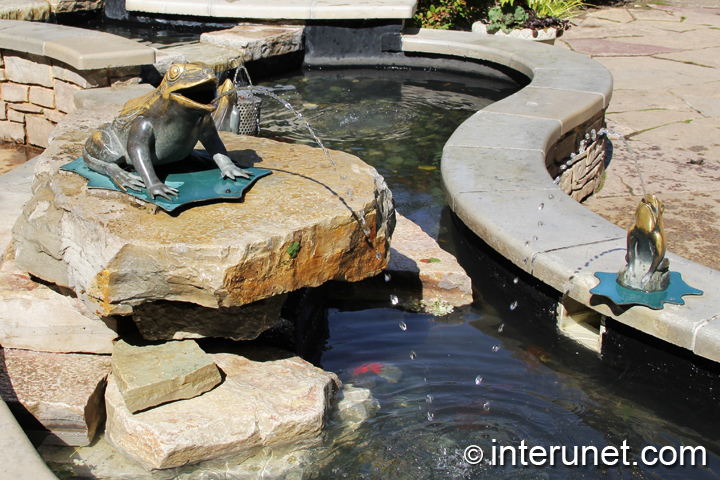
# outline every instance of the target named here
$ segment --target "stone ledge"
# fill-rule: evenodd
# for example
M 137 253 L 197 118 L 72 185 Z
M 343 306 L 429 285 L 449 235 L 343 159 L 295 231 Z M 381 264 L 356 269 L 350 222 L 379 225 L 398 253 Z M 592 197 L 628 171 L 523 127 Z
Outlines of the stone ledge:
M 106 33 L 59 25 L 15 20 L 0 20 L 0 49 L 5 49 L 45 56 L 59 60 L 79 70 L 85 70 L 151 64 L 155 62 L 155 51 L 151 48 L 121 37 Z
M 126 0 L 126 10 L 139 12 L 201 16 L 275 20 L 276 19 L 311 20 L 391 19 L 409 19 L 415 14 L 417 0 L 356 0 L 352 2 L 346 2 L 335 0 L 272 0 L 264 2 L 253 2 L 245 0 Z
M 448 203 L 465 224 L 491 246 L 521 268 L 552 287 L 600 313 L 706 358 L 720 362 L 720 289 L 716 288 L 718 272 L 669 253 L 671 269 L 681 273 L 688 284 L 705 289 L 704 297 L 685 297 L 686 306 L 667 305 L 659 312 L 636 306 L 616 316 L 606 305 L 591 305 L 589 290 L 598 284 L 594 271 L 619 271 L 624 264 L 626 232 L 572 200 L 552 181 L 544 163 L 556 154 L 558 140 L 576 127 L 590 121 L 607 107 L 612 93 L 612 76 L 604 67 L 582 55 L 533 42 L 504 38 L 487 38 L 471 33 L 420 30 L 403 36 L 403 51 L 467 57 L 499 63 L 523 73 L 532 79 L 528 87 L 474 115 L 459 127 L 448 142 L 443 152 L 442 173 Z

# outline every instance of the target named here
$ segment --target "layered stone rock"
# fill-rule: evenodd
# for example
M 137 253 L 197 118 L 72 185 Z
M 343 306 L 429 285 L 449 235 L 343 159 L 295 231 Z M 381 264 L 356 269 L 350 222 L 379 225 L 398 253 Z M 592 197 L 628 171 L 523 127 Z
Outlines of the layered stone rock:
M 274 326 L 280 318 L 280 314 L 287 296 L 283 294 L 238 307 L 208 308 L 185 302 L 170 302 L 162 301 L 147 303 L 134 307 L 133 318 L 143 337 L 148 340 L 175 340 L 212 337 L 217 338 L 226 338 L 238 341 L 255 339 L 264 331 Z
M 217 386 L 221 381 L 220 373 L 211 358 L 192 340 L 172 342 L 163 344 L 137 347 L 128 344 L 122 340 L 115 344 L 112 357 L 112 371 L 119 391 L 128 410 L 132 413 L 169 402 L 196 397 Z
M 16 268 L 11 259 L 6 259 L 0 268 L 0 345 L 7 348 L 18 348 L 46 352 L 71 352 L 108 354 L 112 352 L 113 340 L 117 338 L 115 321 L 111 318 L 101 319 L 88 310 L 82 302 L 77 298 L 59 293 L 35 281 L 25 272 Z
M 39 441 L 48 434 L 38 429 L 38 423 L 52 434 L 45 442 L 78 446 L 90 444 L 105 419 L 104 397 L 107 375 L 110 371 L 110 356 L 44 353 L 6 348 L 0 352 L 0 376 L 0 394 L 30 435 Z
M 422 296 L 419 300 L 427 302 L 442 301 L 456 307 L 472 303 L 472 292 L 471 279 L 457 261 L 455 257 L 441 248 L 436 241 L 427 234 L 417 225 L 401 215 L 397 214 L 397 223 L 394 233 L 390 260 L 386 270 L 394 275 L 403 274 L 409 275 L 413 278 L 419 277 L 422 284 Z
M 307 286 L 316 286 L 333 279 L 355 281 L 380 273 L 386 265 L 394 219 L 391 193 L 377 171 L 350 154 L 331 152 L 338 168 L 333 167 L 321 149 L 229 134 L 222 136 L 232 158 L 239 163 L 272 170 L 274 174 L 259 180 L 242 201 L 199 205 L 172 215 L 147 208 L 139 200 L 121 193 L 86 189 L 85 179 L 73 173 L 57 172 L 38 186 L 14 228 L 17 264 L 38 277 L 70 288 L 94 302 L 97 314 L 130 313 L 135 305 L 160 300 L 183 301 L 214 308 L 242 305 Z M 77 150 L 75 143 L 86 139 L 65 129 L 60 137 L 71 139 L 61 147 L 66 151 Z M 43 156 L 35 172 L 53 172 L 58 162 Z
M 121 451 L 147 468 L 166 469 L 228 455 L 250 457 L 256 447 L 280 447 L 291 444 L 298 448 L 315 443 L 323 427 L 331 401 L 340 384 L 336 375 L 322 371 L 297 357 L 256 362 L 241 356 L 223 353 L 210 355 L 226 377 L 220 386 L 195 398 L 169 403 L 133 415 L 126 407 L 113 376 L 109 378 L 106 396 L 107 413 L 106 438 Z
M 304 26 L 285 26 L 244 24 L 225 30 L 203 33 L 200 38 L 200 42 L 241 51 L 245 62 L 293 52 L 303 49 L 303 36 Z

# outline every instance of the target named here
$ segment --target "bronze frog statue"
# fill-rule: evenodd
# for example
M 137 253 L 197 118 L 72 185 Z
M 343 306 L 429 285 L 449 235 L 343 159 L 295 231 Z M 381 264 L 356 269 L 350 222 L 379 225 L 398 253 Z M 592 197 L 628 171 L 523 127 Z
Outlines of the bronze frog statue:
M 171 201 L 170 195 L 178 196 L 178 190 L 165 184 L 158 178 L 154 167 L 182 160 L 191 153 L 199 140 L 220 169 L 222 178 L 249 177 L 250 173 L 236 166 L 228 156 L 227 151 L 219 135 L 211 114 L 217 108 L 214 103 L 217 78 L 213 70 L 200 63 L 172 64 L 159 86 L 152 92 L 130 100 L 125 104 L 120 114 L 112 123 L 101 126 L 85 143 L 83 157 L 88 168 L 109 177 L 123 190 L 129 189 L 138 191 L 145 187 L 152 199 L 159 195 Z M 139 175 L 126 171 L 121 167 L 131 165 Z

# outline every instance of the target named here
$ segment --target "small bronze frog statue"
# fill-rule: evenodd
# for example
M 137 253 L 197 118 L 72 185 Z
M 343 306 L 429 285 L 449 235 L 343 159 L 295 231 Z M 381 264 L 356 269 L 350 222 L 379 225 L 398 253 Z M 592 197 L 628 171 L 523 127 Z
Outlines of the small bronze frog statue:
M 647 292 L 655 292 L 667 289 L 670 281 L 669 260 L 665 258 L 666 248 L 662 218 L 664 207 L 663 203 L 652 194 L 647 194 L 641 201 L 636 211 L 636 222 L 634 227 L 629 230 L 627 240 L 626 265 L 618 275 L 617 282 L 625 288 Z
M 229 157 L 211 116 L 216 107 L 213 102 L 217 85 L 217 78 L 212 69 L 200 63 L 172 64 L 157 89 L 147 94 L 130 100 L 124 105 L 120 115 L 111 123 L 103 125 L 86 141 L 83 156 L 88 168 L 110 177 L 120 188 L 138 190 L 145 187 L 152 199 L 159 195 L 171 201 L 170 195 L 178 196 L 178 190 L 162 183 L 155 172 L 154 166 L 180 161 L 190 154 L 199 140 L 220 169 L 222 178 L 249 177 L 249 173 L 235 165 Z M 131 164 L 139 175 L 128 172 L 120 167 Z

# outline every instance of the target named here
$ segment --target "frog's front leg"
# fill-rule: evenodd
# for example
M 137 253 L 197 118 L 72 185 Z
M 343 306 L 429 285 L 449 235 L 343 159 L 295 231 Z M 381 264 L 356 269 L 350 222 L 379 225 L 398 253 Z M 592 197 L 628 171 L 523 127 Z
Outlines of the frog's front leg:
M 157 196 L 161 196 L 172 202 L 170 195 L 178 196 L 178 191 L 174 188 L 166 185 L 160 181 L 155 172 L 153 162 L 152 146 L 154 146 L 155 140 L 153 128 L 149 120 L 143 117 L 139 117 L 133 124 L 128 135 L 128 143 L 127 148 L 129 160 L 142 178 L 149 194 L 153 199 Z
M 229 178 L 234 179 L 239 176 L 248 179 L 253 173 L 236 166 L 227 154 L 227 150 L 221 140 L 211 117 L 208 115 L 204 122 L 203 129 L 203 134 L 200 138 L 200 141 L 207 151 L 211 154 L 213 159 L 221 171 L 222 178 Z
M 124 162 L 126 158 L 126 153 L 115 133 L 110 125 L 105 125 L 99 130 L 95 131 L 91 137 L 85 143 L 83 154 L 83 159 L 88 168 L 109 177 L 124 191 L 128 189 L 139 191 L 146 186 L 140 177 L 124 170 L 118 165 L 118 162 Z

